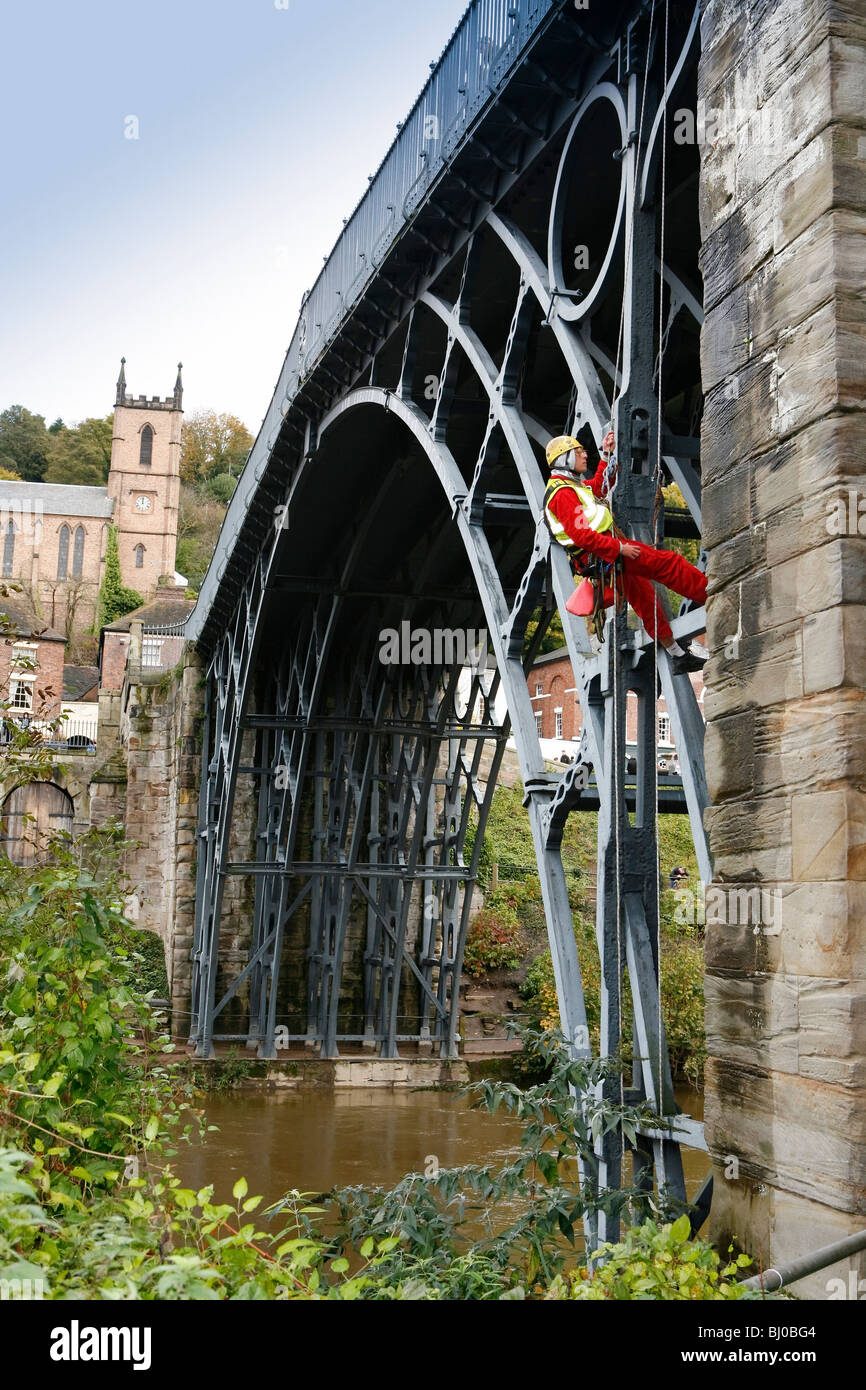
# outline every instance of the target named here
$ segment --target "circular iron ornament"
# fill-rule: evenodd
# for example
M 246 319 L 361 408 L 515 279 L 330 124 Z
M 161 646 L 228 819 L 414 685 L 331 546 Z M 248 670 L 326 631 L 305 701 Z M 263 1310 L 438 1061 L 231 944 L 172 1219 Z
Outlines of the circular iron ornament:
M 596 102 L 607 101 L 612 105 L 619 122 L 622 149 L 627 143 L 627 114 L 620 91 L 612 82 L 602 82 L 595 87 L 581 103 L 573 119 L 560 159 L 552 202 L 548 233 L 548 270 L 550 290 L 559 318 L 575 321 L 585 316 L 604 290 L 623 222 L 627 186 L 625 158 L 621 162 L 619 197 L 610 239 L 602 266 L 590 290 L 578 301 L 571 298 L 567 290 L 562 260 L 563 227 L 568 186 L 568 173 L 573 142 L 585 114 Z
M 691 23 L 678 58 L 666 84 L 665 90 L 659 102 L 647 142 L 640 184 L 639 208 L 643 209 L 648 206 L 648 199 L 655 195 L 656 172 L 660 157 L 660 148 L 659 131 L 664 120 L 665 108 L 671 104 L 686 68 L 686 64 L 693 44 L 697 35 L 701 4 L 696 3 Z

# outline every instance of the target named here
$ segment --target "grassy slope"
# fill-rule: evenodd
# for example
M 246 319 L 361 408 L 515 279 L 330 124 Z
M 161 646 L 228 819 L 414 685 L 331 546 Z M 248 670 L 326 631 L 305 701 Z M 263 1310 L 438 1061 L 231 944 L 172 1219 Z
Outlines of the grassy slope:
M 500 786 L 495 795 L 485 838 L 485 861 L 499 865 L 499 889 L 486 893 L 486 903 L 508 915 L 513 907 L 522 924 L 527 980 L 525 991 L 529 1013 L 547 1027 L 556 1024 L 556 998 L 528 817 L 522 802 L 522 785 Z M 662 983 L 663 1009 L 674 1073 L 698 1084 L 702 1077 L 704 1049 L 702 977 L 703 953 L 699 930 L 672 922 L 673 896 L 666 892 L 662 900 Z M 597 814 L 572 812 L 567 821 L 562 844 L 562 857 L 569 887 L 589 1021 L 594 1047 L 599 1046 L 600 972 L 595 940 L 592 895 L 596 855 Z M 673 865 L 686 865 L 694 884 L 698 873 L 688 817 L 671 815 L 659 817 L 660 865 L 664 884 Z M 630 1009 L 626 1003 L 624 1029 L 630 1032 Z

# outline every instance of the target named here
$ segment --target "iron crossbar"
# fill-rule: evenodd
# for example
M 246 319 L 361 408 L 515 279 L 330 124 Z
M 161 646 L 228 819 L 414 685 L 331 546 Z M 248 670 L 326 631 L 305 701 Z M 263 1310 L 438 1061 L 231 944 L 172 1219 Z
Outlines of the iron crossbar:
M 352 877 L 361 875 L 367 878 L 405 878 L 409 866 L 374 863 L 338 864 L 325 863 L 297 862 L 288 865 L 270 864 L 256 861 L 228 862 L 221 871 L 224 875 L 274 876 L 290 878 L 319 876 Z M 414 869 L 413 879 L 421 881 L 445 881 L 470 882 L 472 877 L 470 869 L 456 866 L 440 867 L 421 866 Z

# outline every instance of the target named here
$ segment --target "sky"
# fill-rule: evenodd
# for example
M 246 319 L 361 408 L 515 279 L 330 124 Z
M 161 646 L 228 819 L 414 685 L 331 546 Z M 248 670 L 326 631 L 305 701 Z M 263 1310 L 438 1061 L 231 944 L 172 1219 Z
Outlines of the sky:
M 132 395 L 169 395 L 182 359 L 185 412 L 208 408 L 237 414 L 256 435 L 296 324 L 301 301 L 417 96 L 466 7 L 466 0 L 57 0 L 19 1 L 0 10 L 2 164 L 0 168 L 0 410 L 13 403 L 66 423 L 111 412 L 121 355 Z

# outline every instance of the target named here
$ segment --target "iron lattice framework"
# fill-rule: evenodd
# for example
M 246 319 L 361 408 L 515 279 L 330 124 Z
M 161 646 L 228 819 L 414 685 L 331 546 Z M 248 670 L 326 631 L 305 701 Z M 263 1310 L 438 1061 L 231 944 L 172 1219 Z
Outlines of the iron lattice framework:
M 514 738 L 531 826 L 564 1030 L 579 1057 L 591 1051 L 561 845 L 566 818 L 580 806 L 598 805 L 597 937 L 602 966 L 601 1055 L 619 1053 L 624 968 L 628 969 L 638 1056 L 628 1100 L 648 1099 L 662 1116 L 677 1114 L 658 1001 L 655 674 L 650 639 L 611 617 L 601 647 L 564 608 L 573 583 L 565 553 L 550 544 L 541 516 L 544 441 L 565 429 L 583 435 L 592 453 L 612 416 L 618 444 L 617 520 L 633 537 L 657 543 L 666 518 L 654 516 L 659 364 L 664 357 L 662 452 L 667 477 L 679 485 L 688 508 L 666 519 L 679 536 L 700 536 L 697 150 L 673 142 L 664 109 L 694 97 L 699 7 L 669 6 L 667 52 L 659 5 L 616 4 L 592 20 L 570 4 L 473 5 L 405 128 L 405 171 L 391 150 L 366 198 L 392 220 L 374 236 L 375 207 L 362 202 L 305 305 L 274 399 L 235 498 L 189 631 L 209 662 L 198 868 L 192 1039 L 203 1057 L 222 1039 L 242 1040 L 272 1058 L 278 1029 L 335 1057 L 341 1045 L 365 1044 L 392 1058 L 406 1041 L 455 1057 L 460 969 L 483 833 L 506 740 Z M 584 720 L 578 759 L 554 773 L 542 756 L 526 677 L 554 609 L 560 612 Z M 692 687 L 658 650 L 658 673 L 681 760 L 683 794 L 703 879 L 712 877 L 704 831 L 703 723 Z M 456 645 L 419 663 L 382 661 L 382 634 L 442 630 L 483 632 L 489 664 L 471 670 Z M 663 1128 L 645 1137 L 636 1169 L 685 1197 L 679 1148 Z M 638 704 L 638 750 L 635 786 L 624 784 L 627 692 Z M 619 1185 L 621 1155 L 613 1141 L 599 1140 L 599 1182 Z M 667 125 L 666 258 L 659 260 L 662 146 Z M 672 623 L 677 637 L 703 630 L 704 614 L 684 606 Z M 422 175 L 412 175 L 416 127 L 432 132 Z M 700 1125 L 679 1116 L 678 1136 L 702 1148 Z M 370 240 L 354 272 L 346 259 L 365 226 Z

